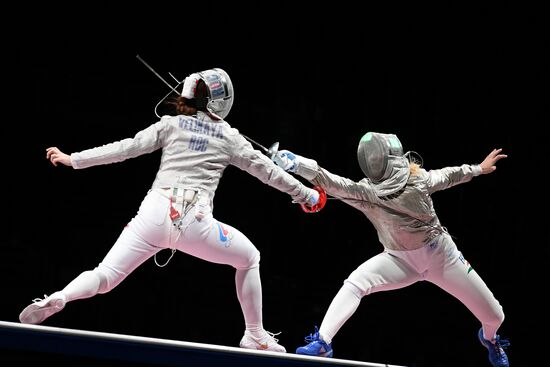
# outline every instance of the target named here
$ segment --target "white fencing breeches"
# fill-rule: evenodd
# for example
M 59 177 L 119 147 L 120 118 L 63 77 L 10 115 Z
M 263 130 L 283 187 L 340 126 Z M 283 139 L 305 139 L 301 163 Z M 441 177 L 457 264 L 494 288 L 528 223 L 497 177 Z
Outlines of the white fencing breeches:
M 260 253 L 247 237 L 236 229 L 213 218 L 209 198 L 200 198 L 181 221 L 172 221 L 169 215 L 171 203 L 169 198 L 152 189 L 144 199 L 137 214 L 124 229 L 101 263 L 93 270 L 83 272 L 62 290 L 68 301 L 91 297 L 98 293 L 106 293 L 113 289 L 141 264 L 162 249 L 172 248 L 213 263 L 230 265 L 236 269 L 235 279 L 238 297 L 247 324 L 262 326 L 262 291 L 259 271 Z
M 458 250 L 451 237 L 445 234 L 440 236 L 431 244 L 419 249 L 410 251 L 397 251 L 387 250 L 369 259 L 351 273 L 340 290 L 334 298 L 326 313 L 320 328 L 320 335 L 328 344 L 343 325 L 356 310 L 362 297 L 372 293 L 397 289 L 405 287 L 422 280 L 428 281 L 438 286 L 461 301 L 474 315 L 481 322 L 486 336 L 494 336 L 504 319 L 504 314 L 501 306 L 482 279 Z

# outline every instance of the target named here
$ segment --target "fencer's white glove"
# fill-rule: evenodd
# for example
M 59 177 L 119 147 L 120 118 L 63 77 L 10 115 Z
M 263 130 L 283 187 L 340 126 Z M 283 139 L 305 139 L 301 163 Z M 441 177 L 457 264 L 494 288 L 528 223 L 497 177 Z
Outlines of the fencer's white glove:
M 287 150 L 280 150 L 272 158 L 275 163 L 286 171 L 295 173 L 298 165 L 299 158 L 293 153 Z
M 186 98 L 189 99 L 195 98 L 195 92 L 196 86 L 198 82 L 200 79 L 200 77 L 198 73 L 194 73 L 187 76 L 185 80 L 183 86 L 182 93 L 181 95 Z
M 311 192 L 307 199 L 307 206 L 308 204 L 311 208 L 312 207 L 318 203 L 320 195 L 318 191 L 314 189 L 310 189 Z
M 316 161 L 293 153 L 287 150 L 280 150 L 271 158 L 277 165 L 285 170 L 285 171 L 294 173 L 307 179 L 311 181 L 316 177 L 318 173 L 319 167 Z

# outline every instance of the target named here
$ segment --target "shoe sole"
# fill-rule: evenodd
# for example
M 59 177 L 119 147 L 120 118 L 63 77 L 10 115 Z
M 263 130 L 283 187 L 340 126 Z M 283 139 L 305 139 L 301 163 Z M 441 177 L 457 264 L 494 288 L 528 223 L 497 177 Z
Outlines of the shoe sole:
M 333 351 L 326 352 L 319 354 L 311 354 L 296 350 L 296 354 L 312 356 L 321 357 L 332 358 L 333 356 Z
M 239 344 L 239 348 L 255 350 L 270 351 L 275 352 L 286 353 L 286 349 L 282 346 L 276 343 L 271 342 L 261 343 L 249 336 L 245 335 Z M 278 347 L 278 349 L 272 348 L 273 347 Z
M 282 350 L 271 349 L 268 345 L 259 344 L 249 345 L 243 344 L 239 344 L 240 348 L 254 350 L 270 351 L 277 352 L 286 353 L 286 349 L 285 348 L 281 346 Z

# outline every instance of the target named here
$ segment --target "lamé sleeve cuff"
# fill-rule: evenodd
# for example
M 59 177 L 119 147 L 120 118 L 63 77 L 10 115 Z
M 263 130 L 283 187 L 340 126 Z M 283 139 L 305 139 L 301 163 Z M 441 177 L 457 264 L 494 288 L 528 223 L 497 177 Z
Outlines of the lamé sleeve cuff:
M 300 157 L 299 159 L 299 163 L 297 166 L 296 173 L 301 176 L 310 181 L 314 179 L 317 176 L 319 167 L 316 161 L 308 158 Z

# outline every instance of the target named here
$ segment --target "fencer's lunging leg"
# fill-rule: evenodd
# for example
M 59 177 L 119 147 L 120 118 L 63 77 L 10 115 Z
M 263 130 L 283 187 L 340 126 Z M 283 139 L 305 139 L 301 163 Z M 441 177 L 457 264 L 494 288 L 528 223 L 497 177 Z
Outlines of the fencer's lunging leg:
M 237 268 L 235 277 L 237 294 L 241 307 L 245 321 L 245 332 L 239 344 L 240 347 L 248 349 L 268 350 L 278 352 L 286 352 L 285 348 L 279 344 L 274 334 L 266 331 L 263 326 L 262 315 L 262 291 L 259 268 L 259 252 L 252 268 Z
M 106 279 L 100 275 L 101 273 L 96 269 L 92 271 L 84 271 L 66 286 L 61 292 L 65 297 L 67 303 L 74 300 L 88 298 L 96 295 L 99 291 L 101 284 L 106 284 Z
M 81 273 L 62 290 L 54 293 L 40 300 L 36 300 L 22 311 L 19 318 L 22 323 L 39 324 L 52 315 L 62 310 L 67 302 L 79 299 L 88 298 L 100 293 L 106 293 L 115 287 L 140 265 L 146 260 L 160 250 L 160 249 L 149 244 L 127 227 L 121 234 L 111 249 L 103 260 L 95 269 Z
M 478 319 L 482 325 L 485 336 L 487 340 L 491 340 L 495 338 L 497 332 L 504 320 L 504 315 L 503 308 L 488 287 L 475 270 L 468 270 L 472 268 L 461 261 L 456 261 L 454 264 L 447 266 L 444 272 L 438 277 L 432 277 L 431 281 L 461 301 L 473 314 Z
M 86 271 L 82 273 L 64 288 L 62 291 L 68 301 L 91 297 L 99 293 L 107 293 L 119 284 L 132 272 L 146 260 L 161 249 L 149 244 L 133 231 L 127 227 L 121 234 L 114 245 L 99 265 L 93 271 Z
M 322 340 L 328 344 L 332 343 L 332 339 L 344 324 L 356 311 L 360 303 L 362 296 L 360 291 L 356 286 L 346 281 L 332 301 L 325 315 L 319 330 L 319 334 Z
M 416 272 L 395 256 L 386 252 L 382 252 L 366 261 L 353 271 L 345 281 L 342 287 L 333 300 L 327 311 L 319 330 L 321 339 L 330 344 L 338 331 L 357 309 L 362 298 L 367 295 L 378 292 L 402 288 L 407 286 L 419 280 L 420 276 Z
M 66 286 L 63 290 L 55 292 L 43 299 L 36 299 L 22 311 L 19 317 L 21 323 L 32 324 L 39 324 L 52 315 L 60 311 L 65 307 L 66 303 L 74 300 L 92 297 L 98 293 L 102 285 L 107 283 L 97 268 L 92 271 L 84 271 Z
M 262 328 L 262 290 L 259 269 L 260 253 L 252 243 L 242 232 L 231 226 L 211 218 L 207 218 L 193 223 L 186 231 L 178 244 L 179 250 L 194 256 L 211 262 L 229 265 L 236 269 L 235 280 L 236 290 L 247 328 Z
M 235 277 L 237 296 L 244 316 L 246 328 L 249 329 L 262 328 L 262 291 L 259 268 L 259 265 L 253 268 L 247 269 L 237 269 Z

